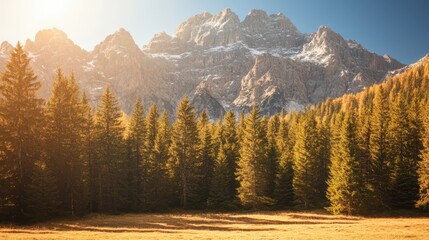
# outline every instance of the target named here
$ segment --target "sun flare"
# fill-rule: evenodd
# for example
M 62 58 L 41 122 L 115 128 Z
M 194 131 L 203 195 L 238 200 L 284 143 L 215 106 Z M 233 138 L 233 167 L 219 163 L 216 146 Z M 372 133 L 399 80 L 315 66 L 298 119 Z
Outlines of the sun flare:
M 41 23 L 52 23 L 61 18 L 65 13 L 68 4 L 70 0 L 37 0 L 35 2 L 33 10 L 34 16 L 33 20 L 36 22 Z

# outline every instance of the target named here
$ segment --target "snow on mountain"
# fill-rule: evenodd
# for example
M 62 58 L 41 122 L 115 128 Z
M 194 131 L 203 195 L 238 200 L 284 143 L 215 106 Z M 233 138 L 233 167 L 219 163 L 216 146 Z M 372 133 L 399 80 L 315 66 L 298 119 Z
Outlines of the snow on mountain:
M 366 86 L 382 81 L 388 73 L 404 66 L 387 55 L 383 57 L 368 51 L 354 40 L 346 40 L 328 27 L 322 26 L 312 35 L 301 33 L 291 21 L 283 14 L 268 14 L 261 10 L 251 10 L 242 22 L 231 9 L 226 9 L 216 14 L 205 12 L 193 16 L 178 26 L 175 33 L 171 36 L 164 32 L 158 33 L 141 49 L 137 46 L 129 32 L 122 28 L 108 36 L 89 53 L 73 43 L 64 32 L 57 29 L 48 29 L 37 32 L 34 42 L 28 39 L 24 47 L 32 59 L 32 65 L 36 73 L 43 83 L 42 95 L 48 98 L 56 68 L 61 68 L 66 72 L 73 71 L 83 91 L 86 91 L 95 104 L 106 85 L 110 85 L 125 110 L 129 113 L 136 98 L 142 98 L 146 108 L 153 102 L 173 115 L 176 107 L 184 95 L 190 95 L 198 111 L 207 109 L 211 118 L 214 119 L 224 114 L 226 110 L 240 111 L 249 109 L 253 103 L 258 103 L 265 114 L 273 114 L 284 108 L 288 111 L 294 110 L 302 110 L 305 105 L 316 103 L 330 97 L 336 97 L 346 93 L 359 91 Z M 4 68 L 9 52 L 12 48 L 6 41 L 0 45 L 0 70 Z

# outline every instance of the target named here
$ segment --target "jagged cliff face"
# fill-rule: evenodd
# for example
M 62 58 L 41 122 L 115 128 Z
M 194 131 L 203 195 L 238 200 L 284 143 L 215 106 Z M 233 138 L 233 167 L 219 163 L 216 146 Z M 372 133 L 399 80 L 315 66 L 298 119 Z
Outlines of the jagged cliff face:
M 163 33 L 156 34 L 150 42 L 141 49 L 137 46 L 129 33 L 122 28 L 110 35 L 90 52 L 83 50 L 77 46 L 62 32 L 56 29 L 44 30 L 37 34 L 34 42 L 28 40 L 24 47 L 32 59 L 32 65 L 44 86 L 41 92 L 47 98 L 54 77 L 56 68 L 61 67 L 66 72 L 73 70 L 79 83 L 95 102 L 103 91 L 104 87 L 109 84 L 118 97 L 124 109 L 129 113 L 136 98 L 142 98 L 147 108 L 153 101 L 173 115 L 182 96 L 189 95 L 198 111 L 207 110 L 213 119 L 223 115 L 226 110 L 240 111 L 249 109 L 254 102 L 260 104 L 264 113 L 273 114 L 284 108 L 287 110 L 302 109 L 304 105 L 316 103 L 328 97 L 336 97 L 347 93 L 358 92 L 366 86 L 382 81 L 390 71 L 404 67 L 401 63 L 387 56 L 383 57 L 369 52 L 356 42 L 344 39 L 338 34 L 326 27 L 320 27 L 317 32 L 310 35 L 302 34 L 285 15 L 279 14 L 270 15 L 260 10 L 251 10 L 242 22 L 229 8 L 215 15 L 206 12 L 194 16 L 179 25 L 173 36 Z M 4 67 L 11 49 L 10 43 L 5 42 L 0 45 L 0 70 Z

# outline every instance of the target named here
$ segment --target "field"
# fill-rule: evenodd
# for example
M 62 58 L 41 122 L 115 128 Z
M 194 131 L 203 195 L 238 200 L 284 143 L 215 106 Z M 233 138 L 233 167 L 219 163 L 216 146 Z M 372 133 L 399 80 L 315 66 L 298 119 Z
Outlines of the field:
M 409 239 L 429 239 L 429 217 L 368 218 L 336 216 L 320 213 L 268 212 L 258 212 L 256 213 L 231 213 L 227 214 L 207 213 L 143 214 L 128 214 L 115 216 L 107 215 L 93 215 L 77 220 L 60 220 L 22 227 L 4 225 L 0 227 L 0 239 L 16 240 L 21 239 L 39 239 L 46 240 L 60 239 L 64 240 L 69 239 L 75 240 L 112 239 L 124 240 L 139 239 L 268 239 L 352 239 L 357 240 L 374 239 L 378 240 Z

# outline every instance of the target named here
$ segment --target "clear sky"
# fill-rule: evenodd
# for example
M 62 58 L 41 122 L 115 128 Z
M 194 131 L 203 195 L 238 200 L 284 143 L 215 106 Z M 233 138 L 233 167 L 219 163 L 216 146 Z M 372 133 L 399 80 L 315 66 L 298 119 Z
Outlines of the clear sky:
M 305 33 L 315 32 L 320 25 L 326 25 L 342 35 L 345 39 L 354 39 L 370 50 L 382 55 L 386 53 L 404 63 L 410 63 L 414 62 L 429 52 L 429 0 L 423 0 L 284 0 L 103 0 L 0 0 L 0 41 L 6 40 L 14 44 L 19 40 L 23 42 L 28 38 L 34 39 L 35 33 L 40 29 L 56 27 L 64 31 L 77 44 L 85 49 L 90 50 L 107 36 L 122 27 L 129 31 L 140 47 L 147 43 L 155 33 L 163 31 L 173 34 L 177 25 L 191 16 L 204 11 L 216 13 L 227 7 L 232 9 L 243 20 L 250 9 L 261 9 L 266 11 L 270 14 L 280 12 L 289 17 L 299 30 Z

